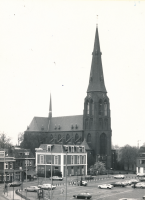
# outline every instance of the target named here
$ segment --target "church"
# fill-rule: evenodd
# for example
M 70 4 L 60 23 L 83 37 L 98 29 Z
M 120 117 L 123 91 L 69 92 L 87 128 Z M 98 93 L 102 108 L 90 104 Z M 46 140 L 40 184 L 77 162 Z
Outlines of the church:
M 110 104 L 105 85 L 102 63 L 100 46 L 98 30 L 98 26 L 96 26 L 96 30 L 93 50 L 92 55 L 92 60 L 88 85 L 86 97 L 84 99 L 84 109 L 82 115 L 67 116 L 57 117 L 53 117 L 51 95 L 50 98 L 49 112 L 48 117 L 34 117 L 31 122 L 24 134 L 25 149 L 28 145 L 32 147 L 32 151 L 40 146 L 40 144 L 50 144 L 73 145 L 84 145 L 87 152 L 88 158 L 87 162 L 89 166 L 93 164 L 97 161 L 104 162 L 107 169 L 111 169 L 111 140 L 112 134 L 111 125 L 110 108 Z

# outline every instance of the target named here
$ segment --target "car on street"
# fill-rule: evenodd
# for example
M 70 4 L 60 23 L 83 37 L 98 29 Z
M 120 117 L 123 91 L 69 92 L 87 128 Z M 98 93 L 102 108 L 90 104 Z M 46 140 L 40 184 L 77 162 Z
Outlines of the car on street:
M 145 173 L 137 173 L 137 177 L 145 177 Z
M 71 181 L 71 183 L 75 184 L 73 185 L 83 186 L 87 186 L 88 182 L 87 184 L 87 181 L 81 180 L 83 181 L 79 180 L 74 179 L 74 180 Z
M 13 181 L 13 182 L 8 184 L 9 187 L 17 187 L 21 185 L 23 183 L 19 181 Z
M 57 176 L 53 176 L 52 179 L 54 181 L 62 181 L 64 179 L 61 177 Z M 51 176 L 50 179 L 51 181 Z
M 126 177 L 123 175 L 115 175 L 114 178 L 117 179 L 124 179 Z
M 28 192 L 36 192 L 41 189 L 37 186 L 30 186 L 24 189 L 24 190 Z
M 92 195 L 90 193 L 86 192 L 82 193 L 80 193 L 76 195 L 73 195 L 74 198 L 79 199 L 91 199 L 92 197 Z
M 54 190 L 56 187 L 56 186 L 49 184 L 44 184 L 42 185 L 38 185 L 38 187 L 45 190 L 46 188 L 46 190 L 48 189 L 52 190 L 50 189 Z
M 144 182 L 141 182 L 131 185 L 133 188 L 145 188 L 145 183 Z
M 118 199 L 121 200 L 138 200 L 134 198 L 120 198 L 122 199 Z
M 109 184 L 101 184 L 103 185 L 98 185 L 98 188 L 103 189 L 112 189 L 113 187 L 113 185 Z
M 83 186 L 87 186 L 87 181 L 80 181 L 79 180 L 78 185 Z
M 128 185 L 126 182 L 113 182 L 109 184 L 113 185 L 115 187 L 124 187 Z
M 139 182 L 139 180 L 134 179 L 132 179 L 130 180 L 124 181 L 129 184 L 127 185 L 130 185 L 135 184 Z

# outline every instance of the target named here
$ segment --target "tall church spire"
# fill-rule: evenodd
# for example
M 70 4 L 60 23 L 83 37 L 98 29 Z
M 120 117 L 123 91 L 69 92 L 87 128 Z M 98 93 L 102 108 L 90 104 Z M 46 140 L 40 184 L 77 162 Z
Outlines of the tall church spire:
M 105 92 L 105 93 L 107 92 L 106 89 L 104 81 L 104 78 L 102 65 L 101 54 L 102 54 L 100 50 L 100 44 L 99 40 L 98 27 L 96 27 L 96 32 L 94 44 L 94 48 L 92 54 L 93 57 L 92 58 L 91 70 L 90 74 L 89 85 L 87 91 L 87 93 L 92 92 L 96 92 L 94 91 L 101 92 Z

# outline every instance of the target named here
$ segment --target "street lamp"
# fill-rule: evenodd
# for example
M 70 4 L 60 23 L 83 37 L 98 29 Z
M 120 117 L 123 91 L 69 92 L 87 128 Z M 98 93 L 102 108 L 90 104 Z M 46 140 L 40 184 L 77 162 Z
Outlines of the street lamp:
M 68 148 L 69 147 L 65 146 L 66 156 L 66 168 L 65 172 L 66 176 L 66 195 L 65 200 L 67 200 L 67 158 Z

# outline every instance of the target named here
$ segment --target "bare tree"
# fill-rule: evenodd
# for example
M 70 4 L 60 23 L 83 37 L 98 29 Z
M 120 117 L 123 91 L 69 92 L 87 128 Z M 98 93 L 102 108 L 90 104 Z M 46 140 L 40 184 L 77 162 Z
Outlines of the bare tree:
M 22 141 L 23 143 L 24 137 L 24 133 L 22 132 L 18 134 L 18 144 L 19 146 Z
M 4 133 L 0 133 L 0 148 L 7 148 L 7 149 L 11 146 L 12 146 L 11 142 L 11 138 L 8 136 L 7 135 L 7 134 L 3 132 Z

